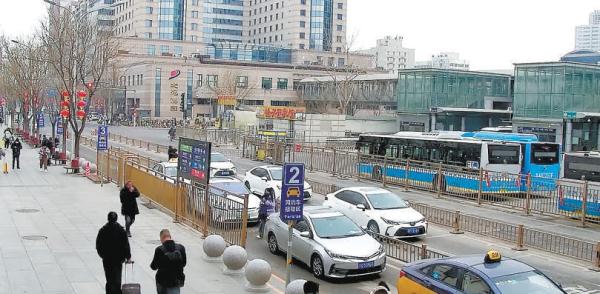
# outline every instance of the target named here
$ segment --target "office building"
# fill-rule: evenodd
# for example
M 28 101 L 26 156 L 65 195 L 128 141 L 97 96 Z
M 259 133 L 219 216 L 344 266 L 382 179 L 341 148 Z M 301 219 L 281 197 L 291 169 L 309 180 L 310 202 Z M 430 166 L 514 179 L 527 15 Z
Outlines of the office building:
M 600 10 L 596 10 L 590 13 L 588 25 L 581 25 L 576 27 L 575 32 L 575 50 L 585 50 L 600 51 Z
M 410 68 L 414 67 L 415 61 L 415 49 L 412 49 L 403 47 L 403 36 L 386 36 L 385 38 L 377 40 L 375 47 L 365 50 L 358 51 L 362 53 L 374 55 L 375 59 L 374 67 L 376 67 L 387 71 L 392 74 L 397 74 L 399 70 Z
M 600 145 L 600 66 L 567 62 L 548 62 L 546 63 L 528 63 L 515 65 L 514 107 L 513 126 L 514 131 L 537 134 L 542 140 L 563 143 L 563 151 L 598 150 Z
M 77 2 L 71 2 L 71 4 L 76 16 L 81 18 L 85 17 L 89 20 L 91 20 L 95 23 L 99 30 L 111 32 L 113 30 L 114 20 L 116 7 L 119 5 L 116 0 L 81 0 Z
M 443 52 L 436 55 L 432 55 L 430 60 L 424 61 L 419 61 L 415 63 L 415 68 L 435 68 L 439 69 L 460 70 L 469 70 L 469 62 L 465 60 L 460 59 L 458 53 L 452 52 Z

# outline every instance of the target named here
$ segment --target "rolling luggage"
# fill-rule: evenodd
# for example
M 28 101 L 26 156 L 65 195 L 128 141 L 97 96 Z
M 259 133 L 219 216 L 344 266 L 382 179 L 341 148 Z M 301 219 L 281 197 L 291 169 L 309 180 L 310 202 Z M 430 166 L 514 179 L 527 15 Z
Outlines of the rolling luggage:
M 125 271 L 124 278 L 124 282 L 122 285 L 122 289 L 121 289 L 123 294 L 141 294 L 141 287 L 139 283 L 128 283 L 127 274 L 127 265 L 130 264 L 131 266 L 131 273 L 133 277 L 133 268 L 134 264 L 133 262 L 129 263 L 126 262 L 124 266 L 124 273 Z

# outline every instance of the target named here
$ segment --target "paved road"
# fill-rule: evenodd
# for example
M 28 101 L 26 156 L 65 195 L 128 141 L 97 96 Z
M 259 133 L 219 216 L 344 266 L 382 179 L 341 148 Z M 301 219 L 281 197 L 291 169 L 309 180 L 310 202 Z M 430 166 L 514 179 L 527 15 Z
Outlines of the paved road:
M 587 269 L 587 264 L 564 258 L 551 254 L 534 250 L 519 252 L 511 250 L 512 245 L 492 239 L 470 234 L 454 235 L 448 233 L 448 228 L 430 225 L 429 234 L 425 240 L 410 240 L 416 243 L 426 242 L 429 247 L 454 255 L 467 254 L 482 254 L 490 248 L 500 249 L 504 255 L 517 258 L 541 269 L 569 289 L 573 293 L 580 293 L 581 289 L 588 291 L 599 291 L 590 293 L 600 293 L 600 273 L 594 272 Z M 381 279 L 394 285 L 402 264 L 393 260 L 386 271 L 380 278 L 372 277 L 366 279 L 337 282 L 324 282 L 322 286 L 325 293 L 341 292 L 348 293 L 363 293 L 374 286 Z M 270 255 L 263 241 L 252 238 L 254 234 L 252 230 L 249 234 L 248 251 L 250 255 L 264 258 L 272 264 L 275 274 L 280 277 L 285 277 L 285 262 L 283 257 Z M 129 127 L 111 127 L 111 132 L 166 145 L 170 143 L 166 134 L 166 129 L 133 128 Z M 488 217 L 500 216 L 500 211 L 495 208 L 473 208 L 456 201 L 455 205 L 459 205 L 461 209 L 476 213 L 484 213 Z M 590 231 L 573 228 L 569 222 L 549 222 L 545 225 L 551 229 L 561 228 L 570 229 L 576 233 L 589 237 Z M 234 159 L 240 174 L 260 163 L 244 159 Z M 296 266 L 293 272 L 293 278 L 312 278 L 307 270 L 301 266 Z M 318 177 L 319 181 L 326 180 L 337 183 L 344 182 L 352 183 L 352 181 L 343 181 L 329 176 L 317 173 L 311 173 L 308 177 Z M 318 195 L 310 200 L 309 204 L 318 205 L 323 201 L 323 197 Z M 82 156 L 89 158 L 95 158 L 95 153 L 88 149 L 84 149 Z M 150 155 L 158 160 L 162 160 L 165 156 L 150 152 L 145 155 Z M 514 218 L 524 218 L 526 217 L 516 214 L 510 214 Z M 119 146 L 115 142 L 112 146 Z M 600 239 L 593 236 L 596 240 Z

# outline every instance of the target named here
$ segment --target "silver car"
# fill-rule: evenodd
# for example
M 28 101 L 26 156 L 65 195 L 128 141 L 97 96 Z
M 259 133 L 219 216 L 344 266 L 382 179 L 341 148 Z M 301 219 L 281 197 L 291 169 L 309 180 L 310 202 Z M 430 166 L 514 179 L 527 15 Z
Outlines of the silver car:
M 293 257 L 309 266 L 315 277 L 320 278 L 328 277 L 335 278 L 341 278 L 368 275 L 381 273 L 385 269 L 386 263 L 386 256 L 383 246 L 347 217 L 340 212 L 324 206 L 308 206 L 304 208 L 303 220 L 296 222 L 293 228 L 292 251 Z M 282 221 L 277 213 L 269 217 L 266 226 L 268 248 L 271 253 L 276 254 L 287 250 L 288 229 L 287 224 Z

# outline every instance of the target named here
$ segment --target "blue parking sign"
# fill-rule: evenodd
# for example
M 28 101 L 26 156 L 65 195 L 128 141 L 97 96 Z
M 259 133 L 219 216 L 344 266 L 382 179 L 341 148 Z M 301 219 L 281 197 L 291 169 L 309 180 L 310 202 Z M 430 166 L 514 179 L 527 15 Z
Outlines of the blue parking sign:
M 304 190 L 304 164 L 300 163 L 285 163 L 283 167 L 283 177 L 282 182 L 280 216 L 283 221 L 296 221 L 301 220 L 303 216 Z
M 60 118 L 58 118 L 56 122 L 56 129 L 57 135 L 62 135 L 63 133 L 63 125 Z
M 104 125 L 100 125 L 99 127 L 98 125 L 97 136 L 97 150 L 107 150 L 108 148 L 108 126 Z

